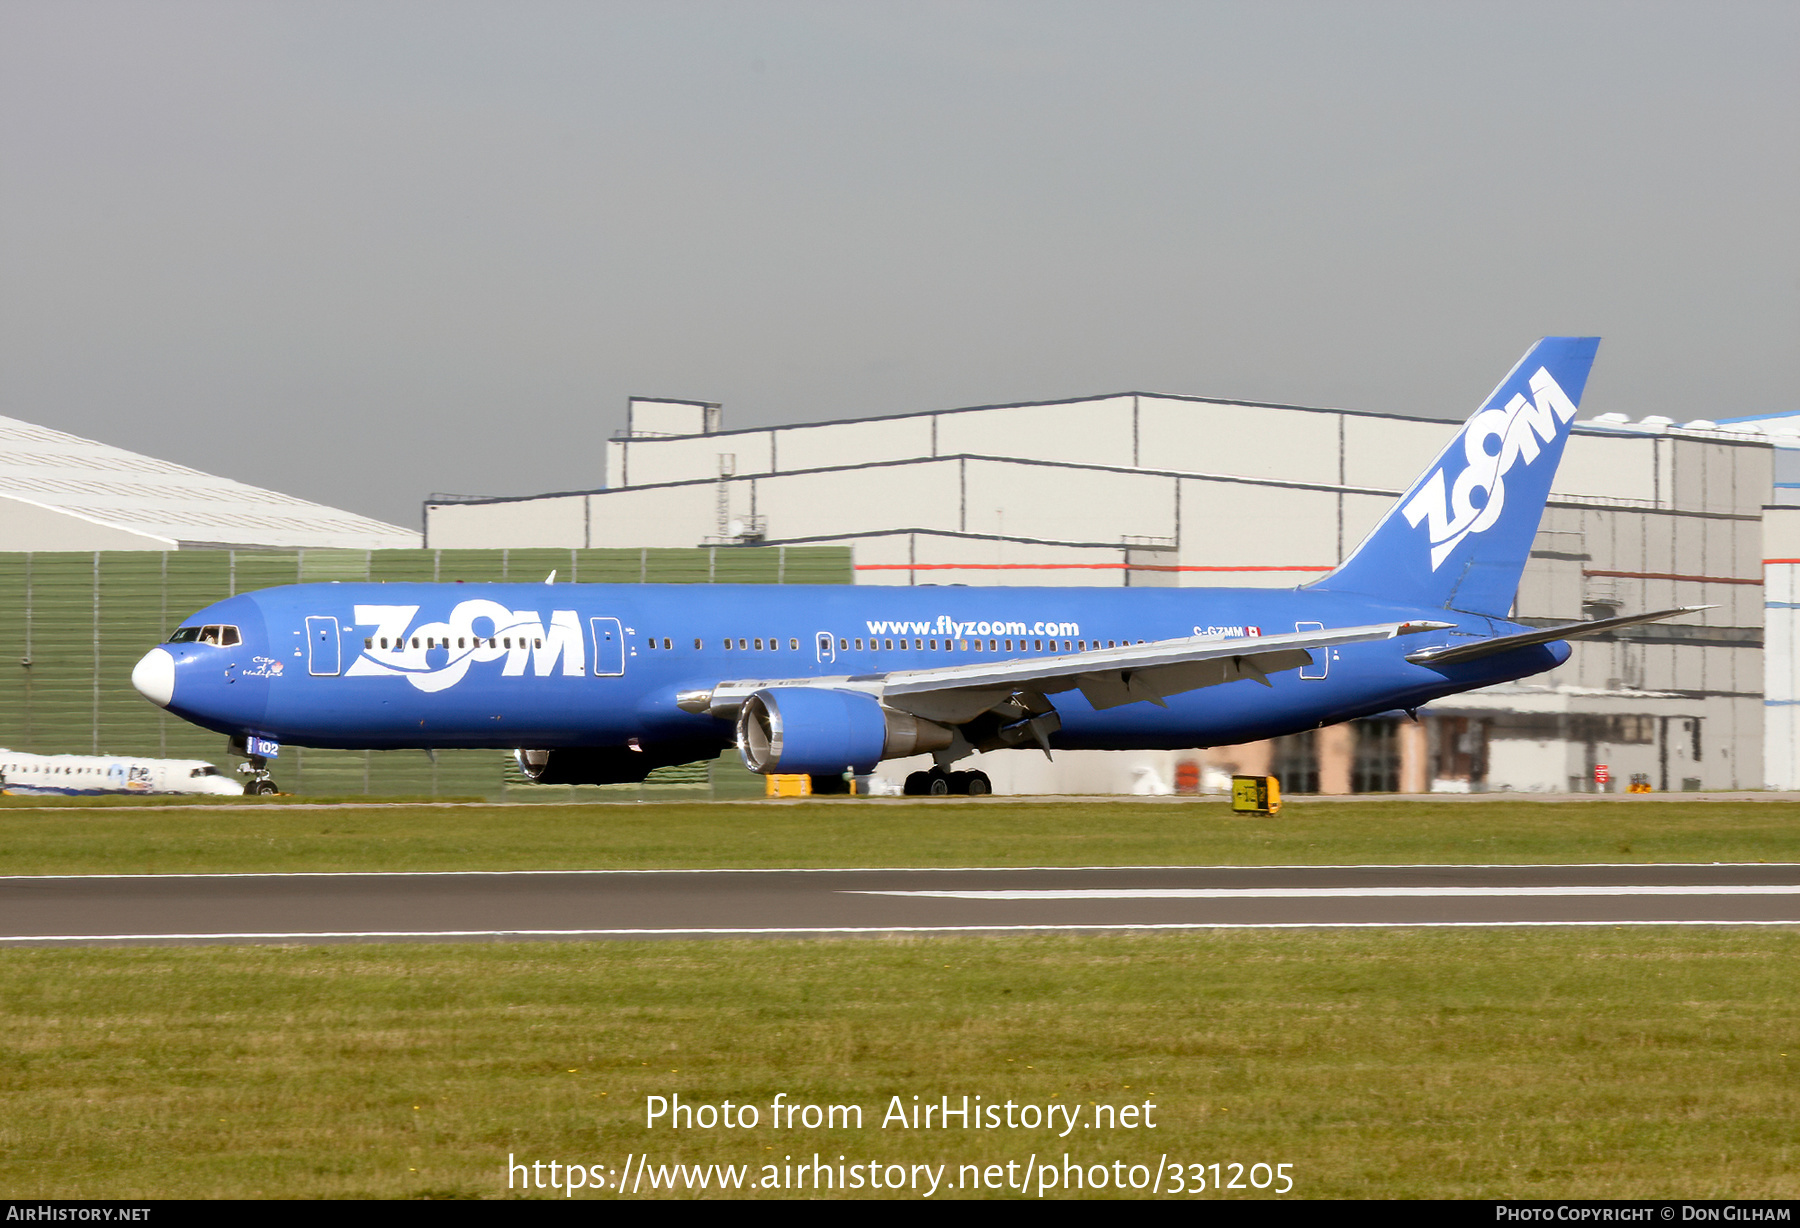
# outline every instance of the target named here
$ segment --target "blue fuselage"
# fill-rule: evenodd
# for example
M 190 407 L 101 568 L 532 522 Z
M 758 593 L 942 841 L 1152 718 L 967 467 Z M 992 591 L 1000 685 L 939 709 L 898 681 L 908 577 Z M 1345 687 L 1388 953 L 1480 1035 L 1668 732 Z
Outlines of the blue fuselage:
M 162 650 L 173 660 L 166 707 L 189 721 L 229 735 L 335 748 L 545 748 L 667 744 L 729 746 L 734 735 L 730 723 L 676 707 L 677 694 L 732 681 L 861 676 L 1013 658 L 1046 657 L 1141 641 L 1260 635 L 1426 619 L 1456 624 L 1454 629 L 1315 651 L 1313 666 L 1272 675 L 1268 687 L 1244 680 L 1096 712 L 1076 689 L 1054 695 L 1062 729 L 1050 739 L 1056 747 L 1107 749 L 1200 747 L 1254 741 L 1388 710 L 1413 708 L 1445 695 L 1550 670 L 1569 656 L 1564 642 L 1520 649 L 1453 666 L 1415 666 L 1404 657 L 1423 648 L 1525 630 L 1500 620 L 1317 590 L 460 584 L 321 584 L 277 588 L 232 597 L 195 614 Z

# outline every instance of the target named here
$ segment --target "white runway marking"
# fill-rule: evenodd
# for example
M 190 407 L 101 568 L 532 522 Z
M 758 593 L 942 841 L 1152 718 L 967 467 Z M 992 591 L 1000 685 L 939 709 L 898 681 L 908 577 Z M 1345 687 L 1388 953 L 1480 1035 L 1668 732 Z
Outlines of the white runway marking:
M 0 875 L 0 883 L 91 880 L 138 880 L 149 881 L 235 879 L 462 878 L 477 879 L 568 876 L 799 875 L 866 873 L 1053 873 L 1205 871 L 1303 872 L 1324 870 L 1405 871 L 1430 870 L 1465 871 L 1491 869 L 1520 870 L 1620 869 L 1651 870 L 1754 868 L 1760 870 L 1800 868 L 1791 863 L 1743 862 L 1678 863 L 1357 863 L 1237 865 L 1103 865 L 768 867 L 556 869 L 552 870 L 292 871 L 116 873 Z
M 1657 926 L 1794 926 L 1792 920 L 1618 920 L 1520 921 L 1310 922 L 1219 922 L 993 925 L 916 925 L 784 927 L 710 927 L 400 931 L 330 931 L 227 933 L 223 932 L 0 936 L 0 944 L 226 941 L 460 940 L 483 938 L 505 940 L 563 938 L 796 937 L 846 935 L 1054 933 L 1089 932 L 1231 930 L 1248 929 L 1591 928 Z
M 933 890 L 844 890 L 844 894 L 983 900 L 1050 901 L 1054 900 L 1255 899 L 1474 897 L 1689 896 L 1800 895 L 1800 885 L 1777 885 L 1699 885 L 1461 886 L 1416 886 L 1253 888 L 1107 888 L 1079 889 Z

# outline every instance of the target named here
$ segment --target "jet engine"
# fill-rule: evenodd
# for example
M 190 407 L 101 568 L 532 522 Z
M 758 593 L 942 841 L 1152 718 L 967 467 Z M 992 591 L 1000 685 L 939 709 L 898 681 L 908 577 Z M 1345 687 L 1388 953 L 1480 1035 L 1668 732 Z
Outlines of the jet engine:
M 747 768 L 758 773 L 834 775 L 848 769 L 867 773 L 881 760 L 937 750 L 949 746 L 955 736 L 950 728 L 884 707 L 875 697 L 859 692 L 807 687 L 778 687 L 753 692 L 742 704 L 737 722 L 739 751 Z

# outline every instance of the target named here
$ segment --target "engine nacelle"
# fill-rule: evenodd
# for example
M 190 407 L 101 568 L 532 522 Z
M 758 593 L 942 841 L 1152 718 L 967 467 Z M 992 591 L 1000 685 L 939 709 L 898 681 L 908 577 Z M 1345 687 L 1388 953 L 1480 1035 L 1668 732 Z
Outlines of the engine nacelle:
M 756 691 L 743 702 L 738 719 L 738 748 L 745 765 L 754 773 L 835 775 L 849 769 L 859 773 L 870 771 L 881 759 L 902 757 L 950 746 L 954 736 L 950 728 L 883 707 L 877 699 L 865 693 L 812 687 L 779 687 Z
M 716 744 L 682 744 L 651 745 L 640 750 L 628 746 L 610 747 L 573 747 L 548 750 L 517 750 L 514 755 L 522 772 L 535 783 L 562 785 L 640 783 L 655 768 L 714 758 L 717 753 Z

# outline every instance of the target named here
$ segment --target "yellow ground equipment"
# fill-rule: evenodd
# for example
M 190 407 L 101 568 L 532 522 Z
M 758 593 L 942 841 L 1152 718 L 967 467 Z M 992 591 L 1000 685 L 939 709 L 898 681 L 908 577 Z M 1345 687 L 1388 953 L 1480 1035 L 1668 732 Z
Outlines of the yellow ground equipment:
M 807 797 L 812 795 L 812 779 L 810 775 L 800 774 L 773 774 L 765 776 L 765 796 L 770 797 Z
M 1232 780 L 1232 810 L 1237 813 L 1274 815 L 1280 812 L 1281 804 L 1278 779 L 1272 776 L 1233 775 Z

